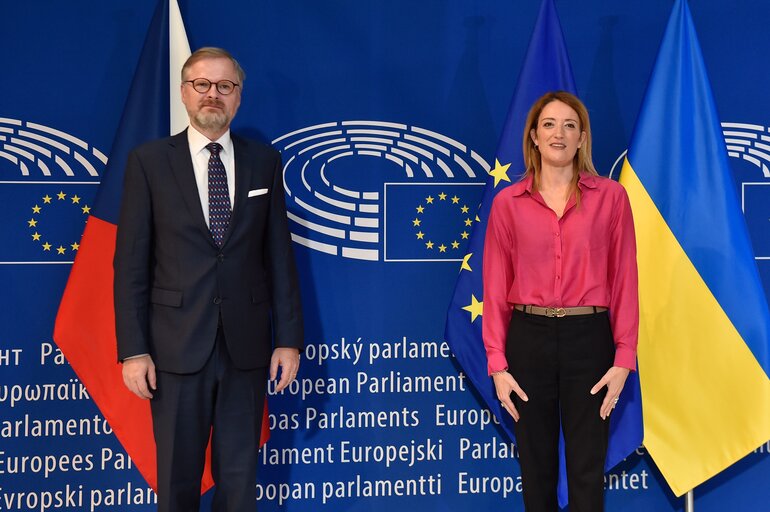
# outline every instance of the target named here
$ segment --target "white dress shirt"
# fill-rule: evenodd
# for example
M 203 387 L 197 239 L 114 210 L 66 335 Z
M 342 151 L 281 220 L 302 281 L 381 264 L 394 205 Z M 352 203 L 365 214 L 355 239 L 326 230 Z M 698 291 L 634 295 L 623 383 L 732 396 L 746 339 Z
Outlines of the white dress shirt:
M 209 225 L 208 178 L 208 164 L 210 153 L 206 146 L 211 142 L 218 142 L 223 148 L 220 152 L 220 158 L 226 171 L 231 210 L 234 206 L 235 190 L 235 163 L 234 150 L 229 130 L 222 135 L 218 140 L 212 141 L 196 130 L 193 126 L 189 126 L 187 132 L 188 140 L 197 187 L 206 224 Z

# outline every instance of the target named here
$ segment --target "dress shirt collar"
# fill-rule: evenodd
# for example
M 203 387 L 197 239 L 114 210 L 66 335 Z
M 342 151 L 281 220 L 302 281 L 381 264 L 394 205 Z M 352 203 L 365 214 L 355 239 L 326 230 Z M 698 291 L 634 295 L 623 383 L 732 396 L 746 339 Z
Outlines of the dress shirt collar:
M 191 124 L 187 130 L 188 142 L 192 154 L 197 154 L 204 150 L 207 145 L 212 141 L 192 126 Z M 223 146 L 222 152 L 232 154 L 233 148 L 230 131 L 229 128 L 220 138 L 212 142 L 217 142 Z
M 580 172 L 578 179 L 578 185 L 583 192 L 587 189 L 594 189 L 598 187 L 597 180 L 597 176 L 590 174 L 586 172 Z
M 514 196 L 522 196 L 525 192 L 531 195 L 533 192 L 533 176 L 530 174 L 525 176 L 522 180 L 516 183 L 511 186 L 511 194 Z M 578 186 L 583 192 L 587 189 L 595 189 L 597 186 L 597 177 L 586 172 L 580 172 L 578 176 Z

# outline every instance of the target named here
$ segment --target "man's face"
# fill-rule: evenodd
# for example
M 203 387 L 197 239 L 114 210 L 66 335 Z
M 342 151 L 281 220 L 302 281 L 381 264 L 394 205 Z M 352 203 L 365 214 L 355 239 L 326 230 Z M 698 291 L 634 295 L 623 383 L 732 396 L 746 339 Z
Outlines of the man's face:
M 194 80 L 202 77 L 213 83 L 206 93 L 198 93 L 190 82 L 183 82 L 181 88 L 181 97 L 190 118 L 191 124 L 203 132 L 223 132 L 228 128 L 240 105 L 241 89 L 236 70 L 232 62 L 226 58 L 207 58 L 196 62 L 186 70 L 184 80 Z M 229 80 L 239 85 L 228 95 L 221 95 L 214 84 L 222 80 Z

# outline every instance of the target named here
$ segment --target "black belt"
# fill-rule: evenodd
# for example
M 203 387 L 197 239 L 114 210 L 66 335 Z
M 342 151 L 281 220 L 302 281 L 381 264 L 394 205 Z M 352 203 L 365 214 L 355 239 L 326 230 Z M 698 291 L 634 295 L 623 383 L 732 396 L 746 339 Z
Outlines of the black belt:
M 549 317 L 558 317 L 584 315 L 606 312 L 609 308 L 594 306 L 566 307 L 545 307 L 517 304 L 513 306 L 517 310 L 530 314 Z

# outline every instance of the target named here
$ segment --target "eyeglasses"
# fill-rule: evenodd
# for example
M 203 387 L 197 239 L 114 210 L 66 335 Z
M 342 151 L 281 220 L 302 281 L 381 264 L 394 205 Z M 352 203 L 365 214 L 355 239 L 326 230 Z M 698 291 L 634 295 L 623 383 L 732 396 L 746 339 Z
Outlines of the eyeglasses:
M 197 79 L 184 81 L 181 83 L 191 83 L 195 91 L 202 93 L 207 93 L 213 84 L 221 95 L 229 95 L 240 85 L 229 80 L 222 80 L 218 82 L 211 82 L 210 80 L 203 78 L 195 78 Z

